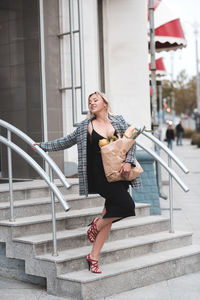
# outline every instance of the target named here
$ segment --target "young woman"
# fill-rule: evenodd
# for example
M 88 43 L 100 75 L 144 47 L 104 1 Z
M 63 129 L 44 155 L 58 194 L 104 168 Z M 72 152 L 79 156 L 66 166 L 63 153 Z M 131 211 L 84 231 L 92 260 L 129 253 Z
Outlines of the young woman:
M 128 191 L 129 181 L 108 182 L 105 176 L 101 156 L 99 145 L 99 140 L 110 136 L 124 133 L 129 126 L 122 116 L 113 116 L 110 111 L 110 105 L 104 94 L 99 92 L 95 92 L 88 96 L 88 105 L 90 113 L 89 117 L 80 123 L 74 132 L 65 137 L 49 142 L 36 143 L 45 151 L 52 151 L 63 150 L 77 144 L 78 150 L 78 163 L 79 185 L 80 195 L 88 195 L 88 193 L 98 193 L 106 199 L 101 218 L 95 218 L 90 225 L 91 225 L 87 232 L 88 239 L 93 245 L 91 252 L 87 255 L 87 260 L 89 268 L 94 273 L 102 273 L 98 266 L 98 259 L 102 248 L 109 234 L 113 222 L 115 222 L 123 218 L 135 215 L 135 205 Z M 134 144 L 127 154 L 125 163 L 120 171 L 125 180 L 128 175 L 132 166 L 135 167 L 135 155 L 136 147 Z M 140 178 L 138 177 L 131 182 L 133 188 L 139 188 L 141 184 Z

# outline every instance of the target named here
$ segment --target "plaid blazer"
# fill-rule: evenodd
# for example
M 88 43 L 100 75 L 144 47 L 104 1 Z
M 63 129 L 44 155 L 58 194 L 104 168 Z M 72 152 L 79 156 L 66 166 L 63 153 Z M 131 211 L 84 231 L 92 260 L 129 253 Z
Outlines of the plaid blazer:
M 61 138 L 48 142 L 41 142 L 39 146 L 45 151 L 54 151 L 63 150 L 69 148 L 77 143 L 78 153 L 78 164 L 79 186 L 79 191 L 80 195 L 88 195 L 88 189 L 87 166 L 87 144 L 88 124 L 94 117 L 92 118 L 88 118 L 82 121 L 74 131 L 74 132 L 70 134 L 65 137 Z M 124 133 L 129 126 L 129 125 L 120 114 L 115 116 L 108 116 L 111 122 L 117 133 Z M 134 167 L 135 161 L 136 146 L 134 143 L 133 145 L 127 154 L 126 162 L 130 162 Z M 132 181 L 131 184 L 134 189 L 138 189 L 141 185 L 140 177 L 138 177 Z

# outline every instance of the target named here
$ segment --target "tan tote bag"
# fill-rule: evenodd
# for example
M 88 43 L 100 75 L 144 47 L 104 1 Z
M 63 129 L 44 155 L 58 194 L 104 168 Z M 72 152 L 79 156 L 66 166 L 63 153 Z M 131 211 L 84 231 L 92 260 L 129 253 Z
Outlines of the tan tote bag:
M 143 171 L 143 170 L 138 161 L 136 159 L 136 167 L 132 167 L 130 173 L 128 177 L 123 177 L 120 173 L 121 168 L 125 162 L 127 152 L 128 152 L 135 141 L 134 139 L 123 136 L 122 138 L 118 138 L 117 140 L 110 143 L 102 147 L 100 147 L 103 164 L 106 177 L 108 181 L 108 182 L 121 181 L 119 180 L 131 181 L 140 175 Z

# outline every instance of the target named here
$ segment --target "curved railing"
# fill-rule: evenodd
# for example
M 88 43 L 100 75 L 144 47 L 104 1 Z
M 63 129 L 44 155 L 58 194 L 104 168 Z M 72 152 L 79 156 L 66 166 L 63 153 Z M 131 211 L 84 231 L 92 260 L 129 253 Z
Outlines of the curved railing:
M 69 189 L 70 185 L 67 181 L 63 173 L 62 172 L 51 158 L 51 157 L 44 152 L 39 146 L 35 145 L 34 147 L 36 148 L 38 154 L 47 162 L 57 175 L 62 182 L 65 187 Z M 20 130 L 14 126 L 9 123 L 5 121 L 0 119 L 0 126 L 4 127 L 5 128 L 9 131 L 14 133 L 29 145 L 30 145 L 32 148 L 35 142 L 30 138 L 30 137 Z
M 172 160 L 176 163 L 179 168 L 186 174 L 190 173 L 189 172 L 189 171 L 186 167 L 180 160 L 169 148 L 153 135 L 147 132 L 143 131 L 142 134 L 149 139 L 167 154 L 168 158 L 168 166 L 166 163 L 157 153 L 150 149 L 149 149 L 143 145 L 137 139 L 136 143 L 137 145 L 151 155 L 159 164 L 165 168 L 169 175 L 169 199 L 170 219 L 170 232 L 174 232 L 173 211 L 173 184 L 172 179 L 174 179 L 179 185 L 183 190 L 184 192 L 188 192 L 189 188 L 185 185 L 178 175 L 176 174 L 172 168 Z
M 65 211 L 67 211 L 70 209 L 68 204 L 63 198 L 61 193 L 53 181 L 53 172 L 55 172 L 58 177 L 66 188 L 70 188 L 70 184 L 67 181 L 64 175 L 55 163 L 48 154 L 43 151 L 39 146 L 35 145 L 34 146 L 35 142 L 28 136 L 23 132 L 17 128 L 7 122 L 3 120 L 0 120 L 0 126 L 7 129 L 7 139 L 0 135 L 0 142 L 7 146 L 8 154 L 8 172 L 9 182 L 10 204 L 10 221 L 15 223 L 14 210 L 13 183 L 12 172 L 12 159 L 11 150 L 12 150 L 19 154 L 28 164 L 32 166 L 39 175 L 45 180 L 49 187 L 51 192 L 51 200 L 52 222 L 53 244 L 53 255 L 57 255 L 56 234 L 56 227 L 55 204 L 55 195 Z M 18 136 L 30 146 L 35 148 L 38 154 L 48 163 L 49 167 L 49 175 L 45 172 L 35 160 L 22 149 L 11 141 L 11 132 Z
M 189 171 L 180 160 L 170 149 L 157 138 L 153 135 L 147 132 L 143 131 L 142 134 L 153 142 L 167 154 L 180 168 L 181 169 L 182 169 L 185 174 L 189 173 Z M 137 142 L 138 144 L 138 141 Z
M 1 136 L 0 137 L 0 142 L 2 143 L 13 150 L 21 156 L 28 164 L 32 166 L 39 175 L 44 179 L 56 196 L 65 211 L 69 210 L 69 206 L 67 204 L 63 199 L 62 195 L 57 187 L 50 179 L 47 175 L 45 171 L 41 168 L 37 162 L 33 159 L 24 151 L 22 149 L 12 142 Z M 10 218 L 14 220 L 14 216 L 10 216 L 12 217 Z
M 151 150 L 147 148 L 139 142 L 137 140 L 137 146 L 138 146 L 144 150 L 148 153 L 153 157 L 155 158 L 155 160 L 159 162 L 165 169 L 174 179 L 185 192 L 188 192 L 189 190 L 189 189 L 183 182 L 180 178 L 175 172 L 174 170 L 169 167 L 166 163 L 158 154 Z
M 20 130 L 8 123 L 0 119 L 0 126 L 1 126 L 7 129 L 7 139 L 0 135 L 0 142 L 7 146 L 8 152 L 8 168 L 9 178 L 10 200 L 10 220 L 14 222 L 13 196 L 12 177 L 12 164 L 11 149 L 16 152 L 28 162 L 46 182 L 50 188 L 51 192 L 52 220 L 53 246 L 53 255 L 57 255 L 56 230 L 55 203 L 54 195 L 56 196 L 66 212 L 69 208 L 68 204 L 66 203 L 57 187 L 53 181 L 53 171 L 55 172 L 66 188 L 69 188 L 70 186 L 62 172 L 48 154 L 43 151 L 40 147 L 36 145 L 34 146 L 41 157 L 49 164 L 50 170 L 50 176 L 42 169 L 34 159 L 18 146 L 11 141 L 11 132 L 15 134 L 32 147 L 35 142 L 28 136 Z M 172 160 L 187 174 L 189 171 L 179 159 L 176 155 L 154 136 L 152 134 L 145 132 L 141 133 L 153 142 L 159 147 L 165 151 L 168 156 L 168 165 L 157 153 L 150 149 L 149 149 L 137 140 L 136 144 L 141 148 L 151 155 L 160 165 L 164 167 L 169 174 L 169 188 L 170 210 L 170 232 L 174 232 L 173 221 L 173 195 L 172 180 L 173 178 L 186 193 L 189 189 L 175 172 L 172 168 Z

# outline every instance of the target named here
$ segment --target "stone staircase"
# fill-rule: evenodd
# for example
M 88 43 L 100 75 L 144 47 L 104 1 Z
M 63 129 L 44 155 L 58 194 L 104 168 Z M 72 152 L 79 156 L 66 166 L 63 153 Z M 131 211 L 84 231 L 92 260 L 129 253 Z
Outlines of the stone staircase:
M 200 247 L 192 244 L 192 233 L 184 232 L 168 233 L 169 220 L 161 216 L 150 216 L 148 204 L 136 204 L 136 217 L 124 219 L 117 223 L 113 224 L 111 233 L 101 253 L 100 266 L 103 272 L 102 274 L 92 274 L 87 268 L 86 255 L 90 252 L 91 246 L 86 236 L 87 226 L 93 218 L 100 215 L 104 201 L 100 196 L 92 195 L 87 198 L 78 196 L 78 183 L 75 178 L 70 189 L 66 190 L 58 183 L 60 189 L 72 209 L 65 213 L 60 205 L 56 202 L 57 232 L 57 238 L 58 256 L 52 256 L 52 229 L 50 209 L 51 207 L 48 186 L 42 181 L 33 181 L 14 184 L 14 194 L 15 204 L 14 211 L 16 218 L 16 222 L 9 222 L 9 200 L 8 185 L 0 184 L 0 242 L 6 243 L 6 257 L 14 259 L 19 259 L 25 261 L 25 274 L 46 278 L 48 293 L 72 299 L 99 299 L 107 296 L 186 274 L 200 270 Z

